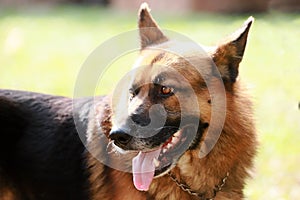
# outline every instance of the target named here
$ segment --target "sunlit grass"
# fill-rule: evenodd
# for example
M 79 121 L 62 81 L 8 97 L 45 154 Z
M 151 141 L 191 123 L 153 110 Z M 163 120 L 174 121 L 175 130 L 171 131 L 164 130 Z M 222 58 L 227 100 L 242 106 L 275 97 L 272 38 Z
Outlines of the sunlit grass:
M 254 179 L 249 180 L 246 192 L 249 199 L 297 199 L 300 195 L 300 144 L 300 112 L 297 107 L 300 100 L 300 56 L 299 52 L 300 42 L 300 14 L 285 14 L 273 13 L 262 15 L 254 15 L 256 20 L 250 34 L 249 44 L 240 70 L 241 78 L 251 86 L 255 104 L 255 114 L 259 139 L 261 143 L 256 161 L 256 168 L 253 174 Z M 19 89 L 61 95 L 72 96 L 77 75 L 86 58 L 100 44 L 115 35 L 136 28 L 136 20 L 135 13 L 129 14 L 120 13 L 95 7 L 62 7 L 58 8 L 43 8 L 28 10 L 0 10 L 0 88 Z M 153 13 L 162 27 L 184 34 L 195 40 L 204 44 L 212 44 L 235 30 L 248 16 L 229 16 L 198 14 L 193 14 L 181 16 Z M 131 55 L 130 59 L 116 60 L 112 68 L 103 79 L 98 89 L 99 93 L 107 93 L 111 91 L 115 82 L 131 67 L 133 57 Z

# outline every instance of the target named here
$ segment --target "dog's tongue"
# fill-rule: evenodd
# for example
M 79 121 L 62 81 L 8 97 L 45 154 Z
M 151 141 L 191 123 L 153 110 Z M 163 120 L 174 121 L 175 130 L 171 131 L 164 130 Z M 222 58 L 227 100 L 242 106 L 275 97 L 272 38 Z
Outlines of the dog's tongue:
M 153 179 L 155 171 L 155 166 L 152 159 L 156 158 L 156 160 L 159 156 L 161 149 L 158 149 L 158 150 L 150 152 L 140 152 L 137 156 L 132 159 L 132 166 L 133 178 L 134 184 L 136 188 L 137 189 L 141 191 L 147 191 Z

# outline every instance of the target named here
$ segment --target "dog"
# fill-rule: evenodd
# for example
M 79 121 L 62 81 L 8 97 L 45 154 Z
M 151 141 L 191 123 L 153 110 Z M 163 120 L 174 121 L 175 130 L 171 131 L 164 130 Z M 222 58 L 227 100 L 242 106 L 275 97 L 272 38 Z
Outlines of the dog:
M 111 95 L 101 97 L 74 99 L 22 91 L 0 90 L 0 200 L 48 200 L 52 199 L 61 200 L 89 200 L 170 199 L 192 200 L 196 199 L 237 200 L 244 198 L 243 190 L 256 153 L 257 143 L 255 126 L 252 116 L 252 103 L 239 79 L 239 65 L 242 60 L 253 18 L 249 18 L 243 26 L 218 45 L 214 47 L 200 47 L 171 40 L 165 35 L 151 15 L 147 4 L 142 4 L 139 13 L 140 54 L 126 82 L 120 84 Z M 86 137 L 81 137 L 78 132 L 86 133 Z

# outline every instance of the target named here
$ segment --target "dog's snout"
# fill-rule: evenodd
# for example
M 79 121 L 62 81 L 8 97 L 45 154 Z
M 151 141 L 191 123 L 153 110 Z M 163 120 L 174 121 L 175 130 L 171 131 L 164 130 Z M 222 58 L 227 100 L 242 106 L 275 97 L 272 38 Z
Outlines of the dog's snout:
M 119 146 L 125 146 L 129 143 L 132 138 L 132 136 L 128 134 L 124 131 L 120 129 L 115 129 L 117 130 L 112 130 L 109 135 L 109 138 L 112 140 L 114 140 L 115 144 Z

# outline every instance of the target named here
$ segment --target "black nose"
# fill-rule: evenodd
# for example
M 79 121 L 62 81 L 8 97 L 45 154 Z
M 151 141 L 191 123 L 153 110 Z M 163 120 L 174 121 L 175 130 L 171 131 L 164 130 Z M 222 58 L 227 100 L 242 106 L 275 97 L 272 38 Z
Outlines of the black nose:
M 116 130 L 111 130 L 110 135 L 109 133 L 109 138 L 112 140 L 114 140 L 115 144 L 121 147 L 125 147 L 130 141 L 132 138 L 132 136 L 128 134 L 124 131 L 120 129 L 114 129 Z

